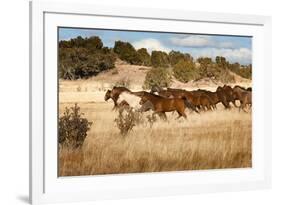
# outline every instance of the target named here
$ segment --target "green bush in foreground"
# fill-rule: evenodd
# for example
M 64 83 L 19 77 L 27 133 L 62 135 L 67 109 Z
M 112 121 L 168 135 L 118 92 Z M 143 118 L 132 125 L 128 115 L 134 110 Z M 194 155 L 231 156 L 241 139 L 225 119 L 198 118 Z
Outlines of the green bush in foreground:
M 59 119 L 59 132 L 58 141 L 61 146 L 64 146 L 73 148 L 77 148 L 81 147 L 87 135 L 87 131 L 91 128 L 92 122 L 90 122 L 85 118 L 82 117 L 83 113 L 80 113 L 80 107 L 76 104 L 75 103 L 74 107 L 68 108 L 66 107 L 64 112 L 62 116 Z

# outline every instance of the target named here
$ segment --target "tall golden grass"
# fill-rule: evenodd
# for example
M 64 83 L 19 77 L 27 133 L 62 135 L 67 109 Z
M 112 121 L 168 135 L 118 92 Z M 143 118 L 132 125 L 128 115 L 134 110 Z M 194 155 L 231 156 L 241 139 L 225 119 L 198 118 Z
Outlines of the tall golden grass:
M 252 153 L 251 149 L 252 141 L 252 126 L 251 113 L 240 112 L 236 109 L 229 110 L 225 110 L 221 107 L 215 111 L 210 111 L 199 114 L 194 113 L 188 114 L 188 118 L 176 120 L 177 114 L 169 113 L 167 122 L 158 120 L 150 127 L 149 123 L 145 123 L 138 125 L 125 137 L 120 134 L 114 121 L 117 116 L 117 112 L 112 111 L 112 103 L 89 103 L 81 102 L 79 105 L 86 118 L 93 123 L 82 148 L 78 150 L 73 150 L 62 147 L 59 151 L 59 176 L 66 176 L 94 175 L 107 174 L 151 172 L 193 170 L 252 167 Z M 65 106 L 70 106 L 74 104 L 60 103 L 60 112 L 62 112 Z

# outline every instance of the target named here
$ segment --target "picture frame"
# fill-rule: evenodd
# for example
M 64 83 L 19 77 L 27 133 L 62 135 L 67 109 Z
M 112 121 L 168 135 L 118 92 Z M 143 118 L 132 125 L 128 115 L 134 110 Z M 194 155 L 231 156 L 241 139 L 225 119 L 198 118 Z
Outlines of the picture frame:
M 109 7 L 97 5 L 74 3 L 66 3 L 38 1 L 31 1 L 30 6 L 30 203 L 39 204 L 54 202 L 72 202 L 107 199 L 115 199 L 137 197 L 159 196 L 230 191 L 238 191 L 271 188 L 271 18 L 266 16 L 245 15 L 235 14 L 184 11 L 185 10 L 172 10 L 135 8 Z M 58 170 L 57 155 L 58 151 L 57 140 L 57 89 L 57 30 L 59 26 L 135 30 L 161 31 L 192 32 L 196 33 L 248 35 L 253 36 L 253 64 L 255 68 L 253 75 L 253 86 L 255 103 L 253 107 L 253 168 L 239 169 L 192 171 L 131 174 L 75 177 L 58 177 Z

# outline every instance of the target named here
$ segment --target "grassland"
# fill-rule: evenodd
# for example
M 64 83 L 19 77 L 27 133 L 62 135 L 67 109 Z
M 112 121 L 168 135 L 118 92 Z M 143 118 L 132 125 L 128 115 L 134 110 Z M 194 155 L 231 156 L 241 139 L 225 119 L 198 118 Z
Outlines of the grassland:
M 112 110 L 113 102 L 103 102 L 104 91 L 97 91 L 93 94 L 95 98 L 89 99 L 88 95 L 78 90 L 72 92 L 72 98 L 65 93 L 60 93 L 60 114 L 66 106 L 73 106 L 76 101 L 87 119 L 94 122 L 83 145 L 82 149 L 77 150 L 73 150 L 65 148 L 59 150 L 59 176 L 66 176 L 128 173 L 170 171 L 211 169 L 251 167 L 252 156 L 251 147 L 252 142 L 251 123 L 251 113 L 238 112 L 238 109 L 225 110 L 219 105 L 217 111 L 202 112 L 201 114 L 191 113 L 187 110 L 188 118 L 176 120 L 176 113 L 168 113 L 168 122 L 157 120 L 151 128 L 144 115 L 144 122 L 138 125 L 125 137 L 121 135 L 114 121 L 118 113 Z M 72 102 L 71 99 L 78 99 Z

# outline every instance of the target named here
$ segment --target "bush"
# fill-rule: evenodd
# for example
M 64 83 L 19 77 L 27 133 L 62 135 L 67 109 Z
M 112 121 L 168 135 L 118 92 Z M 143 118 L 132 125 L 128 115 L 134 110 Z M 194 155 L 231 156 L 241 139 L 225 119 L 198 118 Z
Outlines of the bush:
M 142 48 L 138 50 L 137 49 L 137 54 L 140 60 L 141 65 L 148 66 L 152 65 L 151 64 L 151 58 L 149 54 L 150 53 L 148 53 L 146 48 Z
M 98 37 L 92 37 L 83 39 L 82 37 L 78 37 L 67 41 L 59 41 L 59 77 L 65 79 L 73 80 L 81 78 L 88 78 L 96 75 L 102 71 L 114 68 L 114 64 L 116 57 L 114 53 L 110 49 L 106 47 L 102 47 L 103 45 L 101 39 Z
M 169 52 L 169 61 L 171 65 L 172 66 L 173 66 L 179 62 L 180 60 L 184 60 L 191 61 L 193 60 L 190 54 L 186 53 L 185 54 L 178 51 L 171 50 L 173 51 Z
M 205 57 L 201 57 L 197 59 L 197 62 L 200 64 L 199 69 L 199 73 L 201 78 L 208 77 L 212 77 L 215 75 L 212 72 L 213 69 L 212 68 L 213 63 L 211 58 Z
M 166 68 L 152 68 L 151 70 L 147 72 L 144 83 L 143 88 L 146 89 L 151 89 L 152 86 L 169 87 L 172 81 L 172 77 L 170 71 Z
M 160 51 L 152 51 L 151 58 L 151 65 L 154 67 L 169 67 L 169 57 L 167 53 Z
M 122 107 L 119 109 L 119 113 L 118 116 L 115 120 L 116 123 L 121 135 L 124 136 L 126 136 L 133 128 L 135 126 L 143 121 L 141 113 L 139 112 L 134 111 L 132 107 L 126 108 Z
M 82 117 L 83 113 L 80 113 L 80 108 L 76 103 L 73 108 L 72 106 L 70 109 L 66 107 L 64 112 L 62 116 L 59 119 L 59 132 L 58 141 L 61 146 L 64 146 L 74 148 L 80 148 L 82 145 L 87 135 L 87 131 L 91 128 L 92 122 L 90 122 L 85 118 Z
M 175 65 L 173 69 L 174 77 L 180 81 L 185 83 L 191 81 L 191 80 L 195 80 L 199 78 L 200 77 L 198 68 L 197 70 L 195 66 L 195 65 L 192 61 L 182 60 Z
M 244 78 L 251 79 L 252 77 L 252 66 L 251 64 L 247 65 L 241 65 L 238 63 L 233 63 L 235 64 L 230 64 L 230 68 L 229 69 L 233 72 L 239 75 Z
M 138 54 L 137 53 L 134 47 L 128 42 L 116 41 L 114 46 L 113 51 L 118 55 L 120 59 L 125 61 L 131 64 L 140 65 L 141 63 L 141 61 Z

